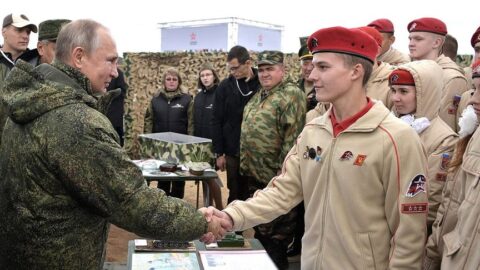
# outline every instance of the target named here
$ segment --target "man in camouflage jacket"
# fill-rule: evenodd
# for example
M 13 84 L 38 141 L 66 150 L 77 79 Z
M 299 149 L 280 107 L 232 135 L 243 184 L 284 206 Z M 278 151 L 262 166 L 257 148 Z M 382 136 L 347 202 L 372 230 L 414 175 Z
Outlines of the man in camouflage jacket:
M 106 28 L 92 20 L 79 20 L 65 26 L 58 38 L 56 60 L 52 65 L 44 64 L 34 67 L 22 61 L 18 62 L 5 83 L 1 101 L 8 105 L 9 117 L 4 130 L 4 142 L 0 149 L 0 239 L 0 269 L 102 269 L 103 265 L 108 228 L 111 223 L 144 237 L 159 239 L 191 240 L 199 237 L 207 231 L 207 223 L 202 215 L 184 201 L 166 196 L 163 191 L 148 188 L 140 170 L 132 163 L 119 144 L 119 138 L 106 116 L 97 111 L 100 103 L 93 95 L 103 92 L 111 79 L 117 75 L 116 70 L 117 53 L 115 44 Z M 69 37 L 78 37 L 83 43 L 78 44 Z M 98 41 L 97 46 L 91 46 L 92 41 Z
M 300 90 L 296 84 L 282 81 L 284 77 L 283 54 L 277 51 L 264 51 L 258 55 L 259 80 L 262 87 L 247 104 L 244 110 L 240 142 L 240 173 L 248 178 L 248 184 L 251 195 L 258 189 L 263 189 L 268 183 L 282 169 L 282 163 L 288 152 L 294 144 L 295 140 L 305 124 L 306 104 L 306 94 Z M 292 240 L 295 226 L 296 209 L 289 213 L 276 219 L 270 223 L 255 227 L 255 238 L 259 239 L 279 269 L 288 269 L 288 263 L 286 253 L 288 245 Z

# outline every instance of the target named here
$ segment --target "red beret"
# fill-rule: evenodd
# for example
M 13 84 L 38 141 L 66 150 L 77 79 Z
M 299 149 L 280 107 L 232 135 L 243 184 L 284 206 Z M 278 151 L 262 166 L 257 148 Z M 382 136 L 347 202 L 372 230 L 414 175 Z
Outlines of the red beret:
M 389 76 L 389 85 L 415 85 L 414 79 L 412 75 L 409 71 L 402 69 L 394 69 Z
M 366 26 L 372 27 L 376 29 L 380 32 L 385 33 L 394 33 L 394 28 L 393 24 L 389 19 L 383 18 L 382 19 L 378 19 L 373 21 L 369 24 Z
M 445 24 L 445 23 L 438 19 L 429 17 L 423 17 L 425 18 L 420 18 L 412 21 L 409 23 L 407 28 L 408 32 L 429 32 L 442 35 L 445 36 L 447 33 L 447 28 Z
M 479 26 L 472 36 L 471 41 L 471 46 L 474 47 L 476 43 L 480 42 L 480 28 Z
M 472 78 L 476 78 L 480 77 L 480 60 L 478 60 L 472 64 Z
M 375 60 L 378 50 L 378 46 L 374 39 L 367 34 L 357 29 L 350 29 L 338 26 L 337 27 L 323 28 L 311 34 L 307 42 L 308 47 L 312 54 L 323 52 L 329 52 L 342 53 L 361 57 L 368 60 L 373 63 Z
M 358 29 L 366 33 L 372 37 L 375 40 L 379 47 L 382 47 L 383 38 L 379 31 L 373 27 L 364 26 L 362 27 L 358 27 Z

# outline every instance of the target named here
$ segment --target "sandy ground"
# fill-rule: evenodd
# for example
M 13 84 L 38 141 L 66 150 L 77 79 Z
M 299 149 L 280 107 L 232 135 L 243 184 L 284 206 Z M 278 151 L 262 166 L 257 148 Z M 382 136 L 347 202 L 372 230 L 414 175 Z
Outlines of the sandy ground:
M 107 242 L 106 258 L 106 262 L 120 262 L 124 263 L 127 262 L 128 248 L 128 241 L 133 239 L 140 238 L 134 234 L 115 226 L 111 224 L 109 236 Z M 195 206 L 196 202 L 197 186 L 194 181 L 187 181 L 185 188 L 185 200 Z M 225 207 L 228 196 L 228 190 L 226 187 L 226 176 L 225 172 L 219 172 L 220 179 L 221 179 L 223 184 L 222 191 L 222 198 Z M 249 238 L 253 237 L 253 229 L 248 231 L 244 232 L 244 236 Z M 200 183 L 200 207 L 203 206 L 203 199 L 201 187 Z M 152 181 L 150 186 L 156 186 L 156 182 Z

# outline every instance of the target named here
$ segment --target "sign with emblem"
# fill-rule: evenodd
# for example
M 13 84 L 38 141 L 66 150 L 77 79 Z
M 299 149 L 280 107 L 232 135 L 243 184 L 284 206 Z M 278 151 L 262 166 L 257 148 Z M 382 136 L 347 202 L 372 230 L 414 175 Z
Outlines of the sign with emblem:
M 410 198 L 414 197 L 418 194 L 422 192 L 425 193 L 426 191 L 425 187 L 426 179 L 424 175 L 417 175 L 411 180 L 406 192 L 405 196 Z

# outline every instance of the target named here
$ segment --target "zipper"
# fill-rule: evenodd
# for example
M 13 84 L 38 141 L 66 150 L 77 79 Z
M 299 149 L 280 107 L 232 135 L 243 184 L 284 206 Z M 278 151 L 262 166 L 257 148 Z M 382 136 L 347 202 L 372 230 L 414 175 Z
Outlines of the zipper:
M 317 258 L 317 262 L 320 258 L 319 264 L 320 262 L 320 266 L 322 266 L 323 258 L 323 253 L 324 239 L 325 229 L 326 217 L 328 209 L 327 205 L 328 201 L 329 186 L 331 170 L 332 166 L 333 156 L 335 149 L 336 142 L 337 138 L 333 138 L 332 142 L 331 149 L 329 156 L 329 164 L 327 174 L 326 185 L 324 194 L 323 199 L 324 200 L 322 212 L 321 231 L 320 238 L 320 246 Z

